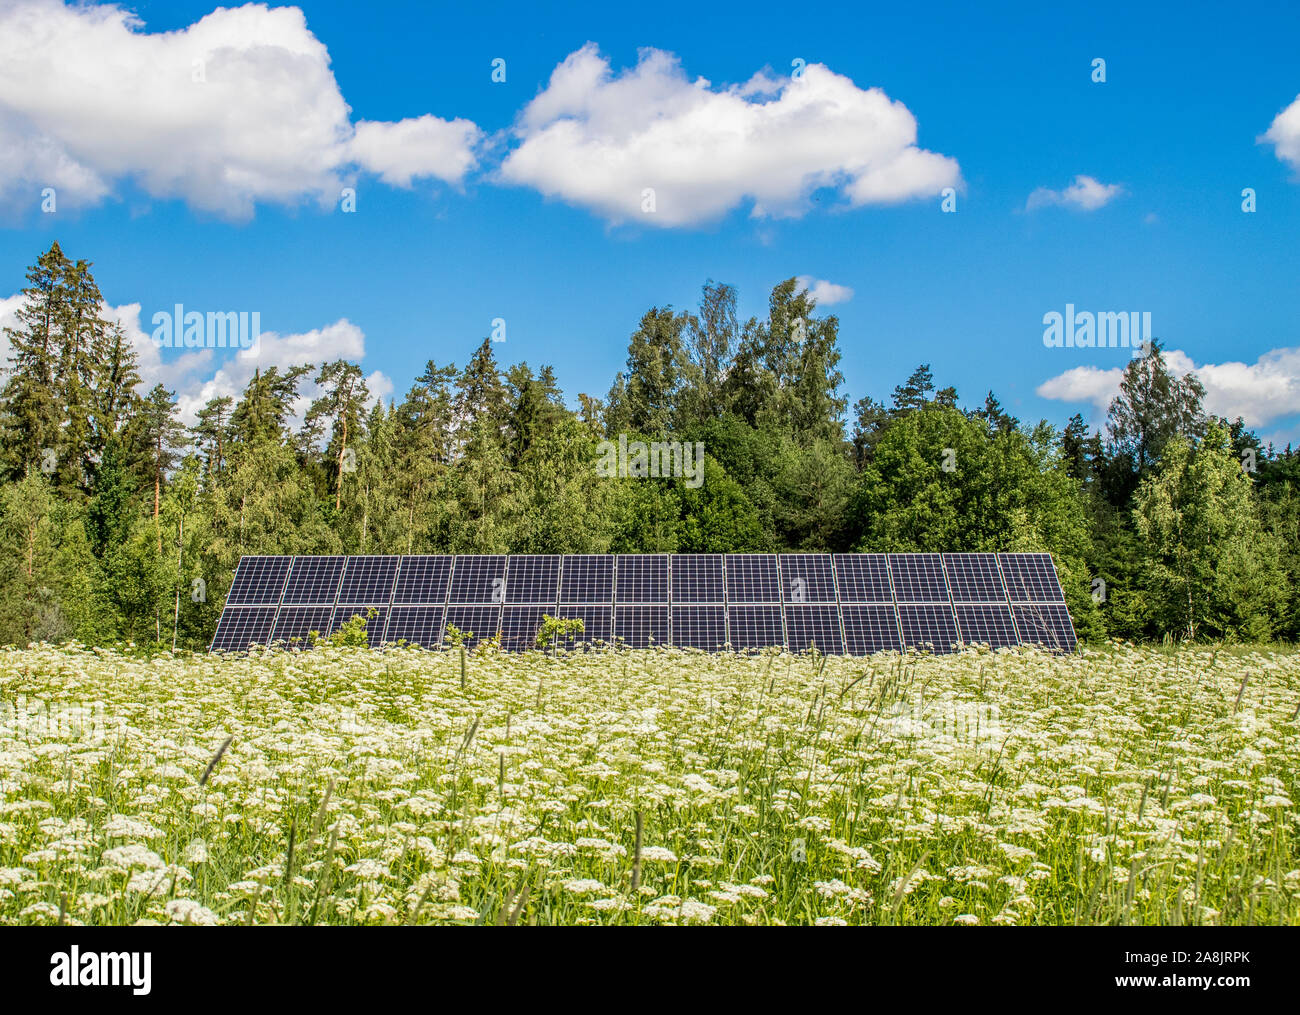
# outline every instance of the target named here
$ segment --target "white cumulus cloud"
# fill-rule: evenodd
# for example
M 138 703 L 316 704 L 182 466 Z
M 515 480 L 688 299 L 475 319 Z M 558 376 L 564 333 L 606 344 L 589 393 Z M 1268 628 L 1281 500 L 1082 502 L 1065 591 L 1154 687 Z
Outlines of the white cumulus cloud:
M 194 424 L 197 411 L 211 399 L 229 395 L 238 400 L 255 371 L 309 364 L 317 366 L 340 358 L 361 363 L 367 350 L 363 330 L 345 318 L 328 325 L 302 333 L 281 334 L 262 330 L 258 343 L 250 350 L 241 350 L 218 364 L 215 349 L 203 348 L 180 350 L 159 348 L 141 322 L 141 306 L 138 302 L 116 306 L 105 303 L 100 307 L 102 317 L 120 324 L 136 352 L 141 383 L 137 391 L 143 394 L 159 383 L 176 395 L 179 416 L 186 425 Z M 18 326 L 17 313 L 25 298 L 21 293 L 0 298 L 0 366 L 9 369 L 10 344 L 2 329 Z M 371 404 L 394 393 L 394 383 L 384 372 L 376 370 L 365 376 Z M 296 426 L 312 401 L 321 393 L 310 373 L 299 386 L 300 396 L 294 408 Z
M 1037 188 L 1029 196 L 1026 203 L 1026 210 L 1031 211 L 1039 208 L 1051 206 L 1064 206 L 1086 211 L 1096 210 L 1104 206 L 1124 192 L 1123 184 L 1105 184 L 1090 176 L 1080 174 L 1075 177 L 1073 183 L 1059 191 L 1044 187 Z
M 545 195 L 588 209 L 614 223 L 636 220 L 663 227 L 691 225 L 718 218 L 748 200 L 754 217 L 796 217 L 806 212 L 813 190 L 831 187 L 849 205 L 889 204 L 938 194 L 944 187 L 962 184 L 957 160 L 918 147 L 914 114 L 878 88 L 861 89 L 852 80 L 816 63 L 805 67 L 800 76 L 778 79 L 761 72 L 745 84 L 716 87 L 703 78 L 689 79 L 674 55 L 655 49 L 642 49 L 636 66 L 616 74 L 592 42 L 568 56 L 553 72 L 548 85 L 522 110 L 515 127 L 514 145 L 497 172 L 500 181 L 533 187 Z
M 796 282 L 799 289 L 807 291 L 808 295 L 820 306 L 826 306 L 846 302 L 852 299 L 854 292 L 851 287 L 840 285 L 824 280 L 816 279 L 809 275 L 801 275 L 796 278 Z
M 1181 350 L 1164 350 L 1167 367 L 1177 376 L 1194 373 L 1205 388 L 1204 409 L 1209 413 L 1232 420 L 1240 415 L 1252 429 L 1267 426 L 1278 420 L 1300 414 L 1300 346 L 1272 350 L 1263 354 L 1252 364 L 1236 361 L 1198 365 Z M 1119 389 L 1123 368 L 1102 368 L 1094 366 L 1077 366 L 1040 384 L 1035 391 L 1040 397 L 1074 403 L 1091 403 L 1103 416 Z
M 1273 144 L 1278 158 L 1288 163 L 1296 170 L 1300 172 L 1300 94 L 1295 100 L 1275 117 L 1269 129 L 1259 140 Z
M 66 5 L 58 0 L 3 0 L 0 4 L 0 198 L 10 202 L 27 193 L 34 205 L 42 188 L 55 187 L 60 207 L 93 205 L 112 193 L 120 182 L 129 179 L 155 198 L 184 200 L 196 208 L 237 219 L 249 217 L 259 201 L 293 205 L 307 200 L 330 206 L 360 168 L 402 185 L 422 175 L 458 184 L 473 165 L 481 131 L 466 120 L 444 121 L 430 115 L 397 123 L 353 122 L 331 70 L 328 49 L 310 32 L 301 9 L 254 4 L 217 10 L 179 31 L 149 33 L 137 15 L 117 5 Z

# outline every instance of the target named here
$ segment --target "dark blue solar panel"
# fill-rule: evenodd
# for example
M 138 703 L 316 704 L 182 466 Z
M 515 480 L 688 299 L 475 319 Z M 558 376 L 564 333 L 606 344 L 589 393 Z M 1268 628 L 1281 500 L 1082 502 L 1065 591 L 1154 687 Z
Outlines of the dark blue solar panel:
M 1034 602 L 1041 603 L 1064 602 L 1064 596 L 1050 554 L 1042 553 L 1030 553 L 1016 554 L 1004 553 L 998 555 L 1009 601 L 1014 602 Z
M 475 647 L 479 642 L 496 636 L 500 629 L 501 606 L 483 606 L 463 605 L 448 607 L 446 615 L 446 627 L 455 626 L 464 637 L 464 645 L 468 648 Z M 444 632 L 443 645 L 449 647 L 450 641 Z
M 391 644 L 402 642 L 421 646 L 428 649 L 437 648 L 443 631 L 444 610 L 443 606 L 395 606 L 392 610 L 383 639 L 384 643 Z
M 830 554 L 782 554 L 779 559 L 782 595 L 787 604 L 834 604 L 837 600 L 834 575 Z
M 287 579 L 283 600 L 284 605 L 308 604 L 332 606 L 335 602 L 346 558 L 342 556 L 299 557 L 295 557 Z
M 1012 608 L 1021 643 L 1035 644 L 1054 651 L 1073 652 L 1078 644 L 1069 613 L 1064 604 L 1043 603 L 1039 604 L 1015 604 Z
M 947 653 L 953 651 L 958 640 L 958 633 L 952 608 L 948 605 L 906 605 L 899 603 L 898 610 L 902 639 L 905 649 L 927 649 L 935 653 Z
M 941 558 L 937 553 L 921 554 L 890 554 L 888 558 L 893 585 L 895 598 L 898 603 L 948 603 L 949 599 Z
M 449 604 L 476 604 L 485 605 L 505 602 L 507 557 L 503 555 L 458 555 L 455 559 L 451 581 Z
M 955 606 L 961 639 L 966 644 L 982 644 L 995 648 L 1015 646 L 1018 642 L 1010 608 L 1005 604 L 959 604 Z
M 727 602 L 732 603 L 756 603 L 779 604 L 781 600 L 780 579 L 776 554 L 728 554 L 726 560 Z
M 270 643 L 272 630 L 277 610 L 275 607 L 232 607 L 228 605 L 223 611 L 210 650 L 220 652 L 242 652 L 247 650 L 251 644 L 266 645 Z
M 672 643 L 676 646 L 718 651 L 724 648 L 727 642 L 726 627 L 726 611 L 723 605 L 673 605 L 672 610 Z
M 568 619 L 576 618 L 584 620 L 584 631 L 561 640 L 559 646 L 587 644 L 598 642 L 611 645 L 613 638 L 613 608 L 609 606 L 581 605 L 567 605 L 558 607 L 557 616 Z
M 723 579 L 723 554 L 678 554 L 671 557 L 671 597 L 674 604 L 710 603 L 722 604 L 724 600 Z
M 769 605 L 741 605 L 728 606 L 730 641 L 732 648 L 738 651 L 746 651 L 785 646 L 781 607 Z
M 278 605 L 292 559 L 290 556 L 243 556 L 239 562 L 234 579 L 226 599 L 226 605 Z
M 543 622 L 543 615 L 556 616 L 556 608 L 552 606 L 509 605 L 504 608 L 501 621 L 502 648 L 508 651 L 528 651 L 536 648 L 536 639 Z
M 353 556 L 348 558 L 337 601 L 344 605 L 388 605 L 393 591 L 395 577 L 400 558 L 393 556 Z
M 613 598 L 614 576 L 614 557 L 610 555 L 570 555 L 563 558 L 559 602 L 576 605 L 598 605 L 611 603 Z
M 557 601 L 557 593 L 560 575 L 561 557 L 557 555 L 517 555 L 509 557 L 506 586 L 506 603 L 538 605 L 554 607 Z
M 887 651 L 901 651 L 902 647 L 895 607 L 891 604 L 841 605 L 846 655 L 861 656 Z
M 419 605 L 440 606 L 445 604 L 452 565 L 452 557 L 444 555 L 408 555 L 401 558 L 393 598 L 394 605 Z
M 365 620 L 365 628 L 368 644 L 373 647 L 382 644 L 384 640 L 384 631 L 389 608 L 385 606 L 338 606 L 333 612 L 327 630 L 321 633 L 333 634 L 354 617 L 360 617 Z
M 815 646 L 820 653 L 831 655 L 843 654 L 843 641 L 840 630 L 838 609 L 834 606 L 814 605 L 786 605 L 785 618 L 788 650 L 794 653 L 804 652 Z
M 642 603 L 667 603 L 669 599 L 669 562 L 667 554 L 648 555 L 619 555 L 617 560 L 616 589 L 616 600 L 617 604 Z
M 309 647 L 311 633 L 315 632 L 321 635 L 327 634 L 333 610 L 332 606 L 287 606 L 281 608 L 276 619 L 272 640 L 276 642 L 283 642 L 292 647 Z
M 885 554 L 836 554 L 833 558 L 840 603 L 893 603 L 893 597 Z
M 665 645 L 669 640 L 669 606 L 620 605 L 615 608 L 614 638 L 628 648 L 646 648 L 652 645 Z
M 944 567 L 954 603 L 1005 603 L 1006 599 L 996 555 L 991 553 L 972 553 L 968 554 L 943 554 Z

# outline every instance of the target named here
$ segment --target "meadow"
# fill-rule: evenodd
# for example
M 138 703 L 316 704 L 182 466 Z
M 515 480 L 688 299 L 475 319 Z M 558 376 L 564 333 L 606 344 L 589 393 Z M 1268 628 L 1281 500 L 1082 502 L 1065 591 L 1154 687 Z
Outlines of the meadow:
M 548 655 L 326 647 L 235 656 L 154 656 L 44 645 L 0 651 L 0 923 L 10 924 L 942 924 L 1300 924 L 1297 783 L 1300 746 L 1300 654 L 1252 647 L 1139 648 L 1115 643 L 1068 658 L 1026 650 L 862 659 L 780 655 L 736 656 L 662 650 Z

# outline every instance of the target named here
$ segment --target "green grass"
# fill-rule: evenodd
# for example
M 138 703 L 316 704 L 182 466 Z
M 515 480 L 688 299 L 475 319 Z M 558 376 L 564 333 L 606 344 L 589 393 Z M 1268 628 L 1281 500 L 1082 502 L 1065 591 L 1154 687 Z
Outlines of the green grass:
M 1117 646 L 1064 658 L 1029 651 L 863 660 L 781 656 L 746 657 L 663 651 L 563 655 L 470 653 L 463 679 L 460 654 L 326 647 L 311 652 L 143 659 L 109 652 L 45 647 L 0 652 L 0 923 L 520 923 L 1231 924 L 1300 922 L 1296 759 L 1300 756 L 1300 656 L 1288 649 L 1139 649 Z

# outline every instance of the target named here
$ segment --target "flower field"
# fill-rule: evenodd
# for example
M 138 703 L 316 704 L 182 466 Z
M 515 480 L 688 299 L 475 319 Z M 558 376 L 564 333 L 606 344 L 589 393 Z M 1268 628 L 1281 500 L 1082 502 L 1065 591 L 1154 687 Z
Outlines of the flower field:
M 1252 648 L 1138 649 L 1116 645 L 1067 659 L 1026 651 L 862 660 L 785 655 L 748 657 L 664 651 L 543 655 L 460 653 L 332 648 L 226 657 L 142 658 L 109 652 L 41 646 L 0 652 L 0 922 L 9 924 L 492 923 L 543 924 L 1300 924 L 1300 786 L 1300 655 Z

